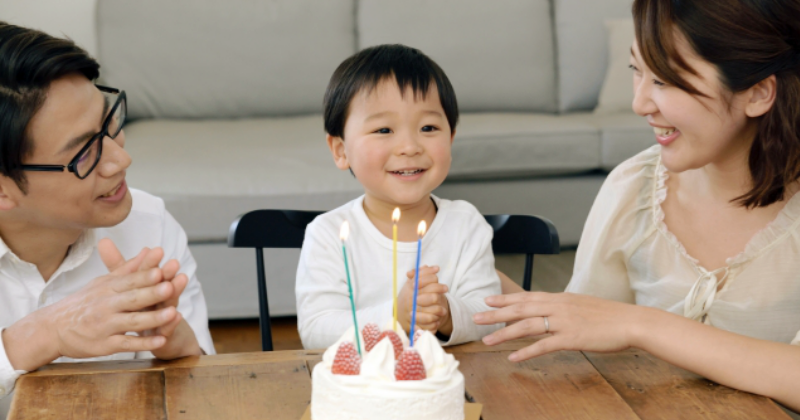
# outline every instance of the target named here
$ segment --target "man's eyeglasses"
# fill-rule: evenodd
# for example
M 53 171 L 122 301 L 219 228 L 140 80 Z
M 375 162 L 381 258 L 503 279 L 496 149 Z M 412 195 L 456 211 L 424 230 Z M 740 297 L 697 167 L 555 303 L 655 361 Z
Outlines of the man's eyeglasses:
M 102 155 L 103 139 L 107 136 L 113 139 L 120 133 L 126 121 L 127 109 L 125 92 L 117 89 L 103 86 L 95 85 L 104 94 L 106 103 L 113 103 L 109 110 L 107 115 L 103 122 L 100 132 L 94 135 L 90 139 L 67 165 L 42 165 L 28 164 L 19 166 L 22 170 L 33 171 L 62 172 L 66 169 L 74 174 L 80 179 L 84 179 L 95 169 Z

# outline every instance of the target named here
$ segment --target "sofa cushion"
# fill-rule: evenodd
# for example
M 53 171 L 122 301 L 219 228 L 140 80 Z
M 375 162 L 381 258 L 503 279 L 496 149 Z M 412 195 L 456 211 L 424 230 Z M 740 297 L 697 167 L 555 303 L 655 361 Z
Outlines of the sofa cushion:
M 564 111 L 590 110 L 595 107 L 604 78 L 608 60 L 607 37 L 603 21 L 613 18 L 625 18 L 631 16 L 632 0 L 609 0 L 597 1 L 575 0 L 554 0 L 558 66 L 558 88 L 559 110 Z
M 556 110 L 554 45 L 551 19 L 550 0 L 448 0 L 438 1 L 414 0 L 358 0 L 358 48 L 388 43 L 402 43 L 419 49 L 438 63 L 446 72 L 454 87 L 462 111 L 511 111 L 552 112 Z
M 185 229 L 191 242 L 226 239 L 230 222 L 240 214 L 256 208 L 331 209 L 363 193 L 363 188 L 349 173 L 336 169 L 324 139 L 321 116 L 286 118 L 225 120 L 140 120 L 126 127 L 126 147 L 134 161 L 127 173 L 129 184 L 164 198 L 168 208 Z M 453 164 L 449 180 L 499 178 L 526 175 L 586 172 L 600 166 L 600 139 L 598 130 L 584 114 L 561 116 L 526 114 L 465 114 L 453 147 Z
M 631 112 L 634 95 L 632 79 L 634 74 L 629 67 L 630 59 L 630 49 L 635 37 L 633 19 L 627 18 L 607 20 L 605 24 L 608 32 L 608 41 L 609 59 L 605 77 L 594 113 L 599 115 L 608 114 Z
M 127 90 L 129 97 L 129 112 L 132 117 L 187 118 L 214 118 L 286 115 L 321 112 L 324 89 L 335 67 L 344 59 L 355 52 L 354 0 L 274 0 L 268 1 L 234 0 L 225 1 L 211 0 L 98 0 L 98 36 L 102 78 L 105 83 Z
M 190 241 L 225 240 L 230 223 L 239 215 L 256 208 L 319 209 L 333 208 L 363 193 L 361 186 L 348 172 L 337 169 L 325 142 L 321 116 L 291 118 L 189 121 L 181 120 L 143 120 L 126 126 L 126 147 L 133 160 L 127 178 L 130 185 L 164 198 L 168 208 L 185 229 Z
M 453 162 L 448 180 L 466 179 L 577 173 L 597 169 L 600 163 L 600 139 L 598 129 L 592 124 L 591 115 L 583 114 L 561 115 L 503 113 L 499 114 L 463 114 L 452 149 Z
M 0 20 L 16 25 L 37 29 L 56 37 L 67 37 L 72 40 L 91 55 L 96 57 L 97 47 L 95 20 L 95 0 L 73 0 L 69 1 L 57 0 L 36 0 L 32 1 L 0 1 Z M 0 406 L 0 416 L 5 412 Z
M 644 150 L 656 144 L 652 127 L 647 123 L 646 119 L 631 112 L 594 116 L 594 123 L 600 131 L 601 141 L 601 164 L 602 168 L 609 171 L 622 162 Z

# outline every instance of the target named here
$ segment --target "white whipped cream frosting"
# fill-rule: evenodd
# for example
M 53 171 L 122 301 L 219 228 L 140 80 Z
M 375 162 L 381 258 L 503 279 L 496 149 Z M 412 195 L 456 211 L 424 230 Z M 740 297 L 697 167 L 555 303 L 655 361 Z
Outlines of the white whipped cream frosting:
M 314 368 L 312 375 L 312 392 L 311 415 L 313 420 L 420 420 L 462 420 L 464 416 L 464 377 L 458 369 L 458 363 L 453 356 L 445 353 L 437 339 L 430 332 L 423 332 L 415 342 L 415 347 L 420 355 L 427 374 L 427 379 L 412 381 L 396 381 L 394 374 L 395 364 L 393 347 L 390 340 L 381 340 L 368 354 L 362 347 L 362 360 L 360 375 L 334 375 L 331 371 L 336 352 L 341 342 L 355 340 L 355 331 L 352 326 L 335 344 L 327 349 L 323 356 L 323 361 Z M 396 328 L 405 348 L 408 348 L 408 339 L 402 328 Z M 387 325 L 387 329 L 392 327 L 391 320 Z
M 399 392 L 416 392 L 425 391 L 434 392 L 447 387 L 458 381 L 463 381 L 462 376 L 458 370 L 458 363 L 453 356 L 445 352 L 433 334 L 427 331 L 423 331 L 416 341 L 414 347 L 419 353 L 426 371 L 426 379 L 413 381 L 396 381 L 394 372 L 395 368 L 394 349 L 389 339 L 382 339 L 370 352 L 365 352 L 363 338 L 360 337 L 362 345 L 362 362 L 359 375 L 332 375 L 331 370 L 336 352 L 342 342 L 348 341 L 353 342 L 355 337 L 354 327 L 350 327 L 336 343 L 328 348 L 323 355 L 322 364 L 326 372 L 331 374 L 333 380 L 343 386 L 355 388 L 364 390 L 368 388 L 370 393 L 379 393 L 387 391 L 394 395 Z M 409 341 L 404 331 L 398 328 L 397 332 L 404 344 L 404 348 L 408 348 Z M 391 328 L 391 320 L 387 326 Z

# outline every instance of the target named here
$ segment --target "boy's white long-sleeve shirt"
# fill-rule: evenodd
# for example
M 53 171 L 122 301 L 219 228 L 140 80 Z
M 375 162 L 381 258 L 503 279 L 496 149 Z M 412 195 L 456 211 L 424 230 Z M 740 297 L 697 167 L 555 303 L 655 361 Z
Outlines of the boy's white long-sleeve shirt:
M 353 323 L 341 241 L 339 236 L 342 223 L 346 220 L 350 222 L 350 235 L 346 244 L 357 317 L 360 329 L 368 322 L 377 323 L 381 328 L 390 322 L 393 310 L 392 287 L 392 239 L 385 237 L 371 222 L 363 209 L 363 196 L 320 216 L 308 225 L 298 267 L 296 289 L 299 334 L 305 348 L 325 348 L 333 344 Z M 439 209 L 423 240 L 420 266 L 439 266 L 438 280 L 449 287 L 447 297 L 454 330 L 445 345 L 452 345 L 479 339 L 502 326 L 477 326 L 472 320 L 473 314 L 491 309 L 484 302 L 484 297 L 501 294 L 500 280 L 496 274 L 491 244 L 494 231 L 473 205 L 464 201 L 452 201 L 432 197 Z M 398 242 L 398 294 L 407 280 L 406 273 L 416 266 L 417 242 Z

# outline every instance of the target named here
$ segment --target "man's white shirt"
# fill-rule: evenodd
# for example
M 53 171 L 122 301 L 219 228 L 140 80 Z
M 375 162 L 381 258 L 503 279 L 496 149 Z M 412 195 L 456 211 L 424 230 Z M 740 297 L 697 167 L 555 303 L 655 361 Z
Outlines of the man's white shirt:
M 305 348 L 324 348 L 333 345 L 353 322 L 339 231 L 343 221 L 348 220 L 351 226 L 347 246 L 350 271 L 359 327 L 371 321 L 382 328 L 391 323 L 393 303 L 392 294 L 392 240 L 384 236 L 371 222 L 363 210 L 363 196 L 318 217 L 307 228 L 297 273 L 296 288 L 299 333 Z M 500 281 L 496 273 L 491 245 L 493 230 L 474 206 L 464 201 L 451 201 L 433 197 L 439 211 L 422 241 L 421 265 L 439 266 L 438 278 L 440 283 L 449 286 L 447 297 L 453 324 L 453 331 L 445 345 L 451 345 L 479 339 L 495 330 L 500 326 L 478 326 L 471 320 L 474 313 L 491 310 L 484 302 L 486 296 L 501 294 Z M 407 280 L 406 272 L 415 268 L 418 242 L 399 242 L 398 247 L 398 293 Z
M 171 259 L 179 260 L 181 267 L 179 272 L 187 275 L 189 281 L 179 301 L 178 310 L 194 332 L 200 346 L 206 354 L 216 354 L 208 327 L 207 309 L 201 286 L 195 275 L 196 264 L 188 248 L 186 233 L 165 208 L 162 200 L 141 191 L 131 189 L 133 204 L 131 212 L 124 221 L 113 227 L 87 230 L 71 248 L 65 260 L 46 283 L 35 265 L 21 260 L 0 240 L 0 338 L 3 330 L 32 312 L 54 303 L 78 291 L 93 279 L 109 273 L 98 253 L 97 244 L 104 237 L 112 240 L 126 259 L 134 257 L 145 247 L 163 247 L 165 256 L 161 264 Z M 13 369 L 7 357 L 4 345 L 0 341 L 0 399 L 11 393 L 17 378 L 26 372 Z M 77 360 L 65 357 L 58 358 L 55 362 L 119 360 L 154 357 L 150 352 L 129 352 L 94 358 Z M 0 418 L 6 415 L 0 407 Z

